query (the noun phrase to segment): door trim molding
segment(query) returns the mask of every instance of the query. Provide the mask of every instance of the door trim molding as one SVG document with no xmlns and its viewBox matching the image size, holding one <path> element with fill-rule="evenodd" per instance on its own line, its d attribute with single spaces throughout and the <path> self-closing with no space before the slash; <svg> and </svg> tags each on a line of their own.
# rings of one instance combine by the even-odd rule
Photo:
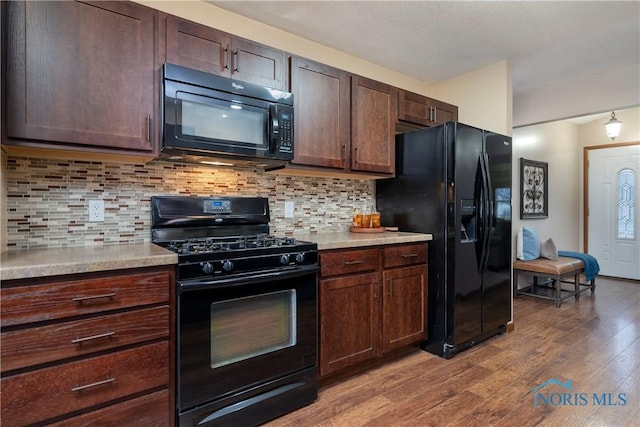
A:
<svg viewBox="0 0 640 427">
<path fill-rule="evenodd" d="M 630 142 L 616 143 L 593 146 L 587 146 L 583 147 L 583 195 L 584 193 L 583 202 L 583 234 L 584 238 L 583 247 L 583 252 L 588 253 L 588 210 L 589 202 L 588 191 L 589 187 L 588 176 L 588 159 L 589 151 L 599 149 L 614 148 L 628 146 L 640 145 L 640 141 L 636 141 L 634 142 Z"/>
</svg>

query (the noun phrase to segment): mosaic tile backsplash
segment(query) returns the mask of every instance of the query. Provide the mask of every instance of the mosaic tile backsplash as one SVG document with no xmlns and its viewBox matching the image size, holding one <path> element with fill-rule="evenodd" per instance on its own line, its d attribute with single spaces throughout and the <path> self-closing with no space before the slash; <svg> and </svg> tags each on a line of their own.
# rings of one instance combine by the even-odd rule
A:
<svg viewBox="0 0 640 427">
<path fill-rule="evenodd" d="M 6 172 L 7 249 L 17 249 L 150 242 L 150 198 L 157 195 L 228 196 L 260 196 L 269 198 L 271 218 L 270 227 L 272 234 L 283 235 L 299 231 L 306 232 L 347 230 L 354 210 L 370 207 L 373 199 L 373 181 L 367 180 L 286 176 L 271 174 L 252 168 L 215 168 L 193 165 L 152 162 L 145 164 L 130 164 L 106 162 L 8 157 Z M 105 222 L 89 222 L 88 211 L 89 200 L 104 200 Z M 284 218 L 284 203 L 289 200 L 295 202 L 294 218 Z"/>
</svg>

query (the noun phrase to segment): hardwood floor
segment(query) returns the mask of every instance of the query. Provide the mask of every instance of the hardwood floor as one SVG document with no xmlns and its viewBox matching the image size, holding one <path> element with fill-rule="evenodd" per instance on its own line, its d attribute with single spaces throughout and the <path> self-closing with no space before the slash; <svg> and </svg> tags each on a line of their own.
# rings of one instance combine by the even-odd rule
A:
<svg viewBox="0 0 640 427">
<path fill-rule="evenodd" d="M 559 309 L 550 301 L 521 296 L 514 300 L 514 332 L 490 339 L 448 360 L 420 351 L 352 378 L 320 388 L 318 400 L 313 404 L 268 423 L 268 427 L 297 426 L 534 426 L 640 426 L 640 283 L 636 281 L 620 281 L 599 277 L 595 294 L 583 293 L 579 301 L 566 300 Z M 553 383 L 539 388 L 538 405 L 534 407 L 534 388 L 553 378 L 563 383 L 571 380 L 571 391 Z M 624 405 L 605 405 L 601 403 L 624 403 Z"/>
</svg>

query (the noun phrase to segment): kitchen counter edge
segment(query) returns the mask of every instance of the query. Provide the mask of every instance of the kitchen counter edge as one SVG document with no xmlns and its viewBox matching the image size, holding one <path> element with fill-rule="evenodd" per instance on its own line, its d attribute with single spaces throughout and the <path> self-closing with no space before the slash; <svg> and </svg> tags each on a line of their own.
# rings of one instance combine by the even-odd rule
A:
<svg viewBox="0 0 640 427">
<path fill-rule="evenodd" d="M 10 280 L 104 271 L 177 264 L 178 260 L 177 254 L 152 243 L 137 243 L 133 244 L 94 246 L 86 246 L 59 248 L 49 248 L 8 251 L 2 252 L 0 260 L 0 277 L 1 281 Z"/>
<path fill-rule="evenodd" d="M 318 250 L 344 249 L 360 247 L 422 242 L 427 242 L 433 239 L 433 234 L 401 232 L 365 233 L 352 233 L 348 232 L 341 232 L 295 233 L 292 236 L 301 241 L 317 242 L 318 246 Z"/>
</svg>

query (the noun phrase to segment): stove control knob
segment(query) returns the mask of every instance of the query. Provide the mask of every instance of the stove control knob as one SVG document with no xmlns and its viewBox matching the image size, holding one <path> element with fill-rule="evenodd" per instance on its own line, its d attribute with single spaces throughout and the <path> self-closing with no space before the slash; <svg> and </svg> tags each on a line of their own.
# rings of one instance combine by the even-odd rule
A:
<svg viewBox="0 0 640 427">
<path fill-rule="evenodd" d="M 222 267 L 224 271 L 228 272 L 233 270 L 234 266 L 234 265 L 231 261 L 227 260 L 223 260 L 225 261 L 222 261 Z"/>
<path fill-rule="evenodd" d="M 201 264 L 202 269 L 205 274 L 210 274 L 213 272 L 214 268 L 212 264 L 208 262 L 206 262 Z"/>
<path fill-rule="evenodd" d="M 289 260 L 290 256 L 289 254 L 284 254 L 280 256 L 280 261 L 282 265 L 287 265 L 289 264 Z"/>
<path fill-rule="evenodd" d="M 303 253 L 298 253 L 297 255 L 296 253 L 295 261 L 298 263 L 302 263 L 305 259 L 305 254 Z"/>
</svg>

